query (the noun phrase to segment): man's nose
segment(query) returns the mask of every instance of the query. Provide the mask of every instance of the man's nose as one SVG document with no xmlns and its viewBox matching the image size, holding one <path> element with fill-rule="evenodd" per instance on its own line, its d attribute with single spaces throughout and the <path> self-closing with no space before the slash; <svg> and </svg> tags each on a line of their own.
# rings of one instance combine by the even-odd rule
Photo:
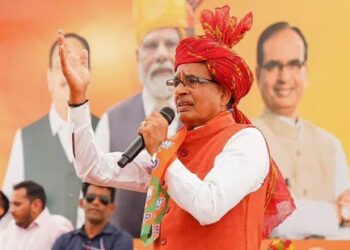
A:
<svg viewBox="0 0 350 250">
<path fill-rule="evenodd" d="M 286 67 L 281 67 L 278 72 L 278 82 L 282 83 L 286 83 L 291 78 L 291 74 Z"/>
<path fill-rule="evenodd" d="M 98 197 L 96 197 L 91 203 L 91 204 L 99 206 L 101 203 Z"/>
<path fill-rule="evenodd" d="M 12 205 L 10 205 L 9 213 L 10 212 L 11 213 L 15 212 L 15 207 Z"/>
<path fill-rule="evenodd" d="M 183 95 L 188 94 L 188 87 L 187 89 L 183 83 L 180 83 L 175 89 L 175 96 L 179 96 Z"/>
<path fill-rule="evenodd" d="M 167 59 L 168 61 L 169 53 L 169 52 L 164 43 L 160 43 L 157 48 L 156 53 L 156 61 L 160 63 L 162 63 L 166 61 Z"/>
</svg>

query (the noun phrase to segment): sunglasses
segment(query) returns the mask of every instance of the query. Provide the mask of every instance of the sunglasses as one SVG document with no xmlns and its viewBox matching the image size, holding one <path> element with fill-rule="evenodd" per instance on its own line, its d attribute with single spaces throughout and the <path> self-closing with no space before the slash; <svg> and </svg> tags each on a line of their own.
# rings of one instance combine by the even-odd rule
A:
<svg viewBox="0 0 350 250">
<path fill-rule="evenodd" d="M 85 199 L 88 203 L 92 203 L 97 197 L 101 203 L 106 206 L 107 205 L 111 202 L 110 198 L 106 196 L 102 195 L 91 194 L 87 194 L 85 197 Z"/>
</svg>

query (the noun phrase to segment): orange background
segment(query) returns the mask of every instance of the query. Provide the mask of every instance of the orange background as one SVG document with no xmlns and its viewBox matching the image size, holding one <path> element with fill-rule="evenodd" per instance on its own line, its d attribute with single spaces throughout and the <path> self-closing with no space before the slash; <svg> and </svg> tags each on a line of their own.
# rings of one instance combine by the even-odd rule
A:
<svg viewBox="0 0 350 250">
<path fill-rule="evenodd" d="M 50 105 L 50 98 L 47 88 L 46 77 L 49 49 L 56 36 L 56 32 L 60 27 L 66 32 L 75 32 L 87 38 L 91 47 L 92 73 L 92 82 L 89 94 L 93 113 L 100 116 L 108 107 L 134 93 L 140 89 L 137 76 L 135 54 L 136 45 L 132 28 L 131 1 L 111 0 L 98 1 L 88 0 L 69 0 L 51 1 L 29 0 L 25 1 L 15 0 L 0 0 L 0 175 L 0 187 L 7 166 L 13 138 L 16 130 L 34 121 L 48 112 Z M 200 9 L 230 4 L 232 13 L 240 17 L 252 10 L 254 14 L 253 28 L 235 49 L 254 70 L 256 57 L 256 41 L 262 30 L 272 22 L 284 20 L 301 27 L 309 43 L 309 84 L 300 107 L 301 116 L 332 132 L 342 141 L 348 159 L 350 159 L 350 121 L 347 101 L 350 90 L 350 77 L 348 73 L 350 53 L 349 45 L 350 41 L 350 2 L 342 0 L 299 0 L 289 1 L 271 0 L 267 1 L 249 0 L 206 0 Z M 249 96 L 241 102 L 240 107 L 249 117 L 255 117 L 261 112 L 263 105 L 255 85 Z"/>
</svg>

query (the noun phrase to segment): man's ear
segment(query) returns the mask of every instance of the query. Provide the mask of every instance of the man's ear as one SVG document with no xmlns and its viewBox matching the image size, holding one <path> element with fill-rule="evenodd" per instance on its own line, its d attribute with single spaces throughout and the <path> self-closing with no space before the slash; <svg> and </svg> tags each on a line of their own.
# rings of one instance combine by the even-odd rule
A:
<svg viewBox="0 0 350 250">
<path fill-rule="evenodd" d="M 45 209 L 43 202 L 39 199 L 34 199 L 31 203 L 31 207 L 33 212 L 40 214 L 41 211 Z"/>
<path fill-rule="evenodd" d="M 305 68 L 304 79 L 305 77 L 305 84 L 307 87 L 308 83 L 308 65 L 306 61 L 304 66 Z"/>
<path fill-rule="evenodd" d="M 84 199 L 82 198 L 80 199 L 79 200 L 79 207 L 82 208 L 83 208 L 83 203 Z"/>
<path fill-rule="evenodd" d="M 116 204 L 113 202 L 109 204 L 110 210 L 112 215 L 113 214 L 116 212 L 117 208 Z"/>
<path fill-rule="evenodd" d="M 222 101 L 222 105 L 226 107 L 230 100 L 232 96 L 232 94 L 230 90 L 228 88 L 224 87 L 222 89 L 221 99 Z"/>
</svg>

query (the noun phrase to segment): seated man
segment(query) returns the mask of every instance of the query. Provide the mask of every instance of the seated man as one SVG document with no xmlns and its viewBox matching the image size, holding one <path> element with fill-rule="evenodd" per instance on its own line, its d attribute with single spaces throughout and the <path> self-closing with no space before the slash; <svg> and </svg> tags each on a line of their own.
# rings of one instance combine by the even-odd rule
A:
<svg viewBox="0 0 350 250">
<path fill-rule="evenodd" d="M 328 132 L 301 118 L 297 109 L 302 98 L 307 82 L 307 70 L 308 46 L 305 38 L 301 31 L 285 22 L 280 22 L 271 25 L 263 31 L 258 40 L 256 73 L 258 86 L 266 107 L 264 113 L 252 123 L 264 133 L 269 144 L 272 155 L 280 167 L 282 172 L 285 177 L 291 191 L 295 196 L 298 209 L 288 220 L 277 229 L 278 236 L 291 238 L 320 237 L 333 237 L 340 233 L 342 238 L 350 238 L 349 224 L 350 220 L 348 207 L 350 203 L 350 191 L 346 191 L 350 186 L 348 167 L 345 155 L 339 140 Z M 339 224 L 343 224 L 344 228 L 339 229 Z"/>
<path fill-rule="evenodd" d="M 111 250 L 116 249 L 124 250 L 133 249 L 132 237 L 127 233 L 118 229 L 109 223 L 109 220 L 115 211 L 114 197 L 115 195 L 115 188 L 98 186 L 87 183 L 83 183 L 83 199 L 80 200 L 80 205 L 85 211 L 85 224 L 80 228 L 71 232 L 63 234 L 62 236 L 57 239 L 52 249 L 54 250 L 75 249 L 100 249 Z"/>
<path fill-rule="evenodd" d="M 65 217 L 58 215 L 51 215 L 46 207 L 46 197 L 45 192 L 42 186 L 32 181 L 23 181 L 14 186 L 11 201 L 10 211 L 12 215 L 13 219 L 9 224 L 4 234 L 2 250 L 27 249 L 51 249 L 54 242 L 60 235 L 73 229 L 72 225 Z"/>
</svg>

